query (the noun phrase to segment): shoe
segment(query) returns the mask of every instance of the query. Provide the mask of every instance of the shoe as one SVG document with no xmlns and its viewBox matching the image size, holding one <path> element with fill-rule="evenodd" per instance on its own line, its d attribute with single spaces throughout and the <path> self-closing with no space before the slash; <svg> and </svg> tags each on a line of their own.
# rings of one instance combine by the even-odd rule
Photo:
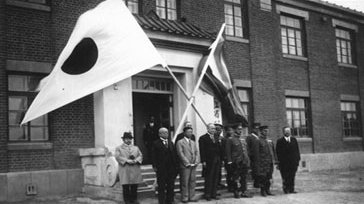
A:
<svg viewBox="0 0 364 204">
<path fill-rule="evenodd" d="M 266 190 L 266 194 L 270 196 L 274 196 L 274 195 L 273 192 L 272 194 L 270 190 Z"/>
<path fill-rule="evenodd" d="M 283 189 L 284 194 L 288 194 L 289 193 L 287 189 Z"/>
<path fill-rule="evenodd" d="M 198 202 L 198 200 L 196 199 L 190 199 L 189 202 Z"/>
<path fill-rule="evenodd" d="M 215 196 L 216 197 L 212 197 L 212 199 L 216 200 L 220 200 L 220 198 Z"/>
<path fill-rule="evenodd" d="M 238 191 L 234 191 L 234 198 L 238 198 L 236 199 L 240 198 L 239 192 Z"/>
<path fill-rule="evenodd" d="M 182 203 L 188 203 L 190 201 L 186 200 L 182 200 Z"/>
<path fill-rule="evenodd" d="M 221 196 L 221 193 L 216 193 L 217 196 Z"/>
<path fill-rule="evenodd" d="M 294 194 L 299 193 L 295 191 L 290 191 L 289 193 Z"/>
<path fill-rule="evenodd" d="M 265 190 L 261 188 L 261 193 L 260 191 L 261 195 L 261 196 L 266 197 L 267 196 Z"/>
<path fill-rule="evenodd" d="M 209 197 L 205 197 L 205 200 L 210 201 L 211 201 L 211 198 Z"/>
<path fill-rule="evenodd" d="M 240 196 L 243 198 L 252 198 L 253 196 L 252 195 L 245 192 L 243 194 L 242 192 Z"/>
</svg>

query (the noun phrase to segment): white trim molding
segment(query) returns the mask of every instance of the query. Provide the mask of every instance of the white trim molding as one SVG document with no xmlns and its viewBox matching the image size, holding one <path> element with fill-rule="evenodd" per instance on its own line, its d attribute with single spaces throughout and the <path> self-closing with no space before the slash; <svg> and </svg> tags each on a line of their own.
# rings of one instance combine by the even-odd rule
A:
<svg viewBox="0 0 364 204">
<path fill-rule="evenodd" d="M 234 79 L 233 82 L 235 87 L 246 88 L 251 88 L 252 86 L 252 84 L 250 80 Z"/>
<path fill-rule="evenodd" d="M 309 97 L 310 95 L 309 91 L 293 90 L 285 90 L 285 95 L 288 96 L 304 97 Z"/>
<path fill-rule="evenodd" d="M 281 12 L 289 14 L 296 16 L 297 16 L 304 18 L 307 22 L 309 19 L 309 12 L 307 11 L 302 10 L 294 8 L 281 5 L 277 4 L 276 7 L 276 12 L 279 14 L 281 14 Z"/>
<path fill-rule="evenodd" d="M 26 61 L 14 60 L 6 60 L 6 70 L 13 71 L 36 72 L 34 73 L 45 73 L 47 74 L 51 72 L 53 67 L 51 63 L 43 62 Z"/>
<path fill-rule="evenodd" d="M 360 99 L 359 95 L 353 95 L 345 94 L 341 94 L 340 96 L 340 100 L 347 101 L 356 101 L 356 102 L 360 101 Z"/>
<path fill-rule="evenodd" d="M 339 20 L 333 18 L 332 21 L 332 23 L 333 27 L 337 27 L 338 26 L 353 30 L 357 33 L 358 31 L 358 26 L 354 24 Z"/>
</svg>

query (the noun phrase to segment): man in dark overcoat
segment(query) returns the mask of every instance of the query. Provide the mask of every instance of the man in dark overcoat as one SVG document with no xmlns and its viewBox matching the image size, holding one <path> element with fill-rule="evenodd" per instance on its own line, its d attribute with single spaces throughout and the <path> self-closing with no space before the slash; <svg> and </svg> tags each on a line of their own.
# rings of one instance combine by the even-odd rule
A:
<svg viewBox="0 0 364 204">
<path fill-rule="evenodd" d="M 278 163 L 282 179 L 283 185 L 283 189 L 284 193 L 296 193 L 294 186 L 294 182 L 297 169 L 299 165 L 300 157 L 300 153 L 298 144 L 296 138 L 291 136 L 291 127 L 283 127 L 283 134 L 285 135 L 277 140 L 276 151 L 278 159 Z"/>
</svg>

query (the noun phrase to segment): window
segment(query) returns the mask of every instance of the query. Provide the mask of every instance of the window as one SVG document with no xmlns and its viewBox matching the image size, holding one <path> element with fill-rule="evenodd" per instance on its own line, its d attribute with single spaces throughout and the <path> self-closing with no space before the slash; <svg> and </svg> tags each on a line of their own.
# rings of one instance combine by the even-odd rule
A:
<svg viewBox="0 0 364 204">
<path fill-rule="evenodd" d="M 310 137 L 310 131 L 309 127 L 310 121 L 308 105 L 308 100 L 304 98 L 300 98 L 288 97 L 286 99 L 286 114 L 288 125 L 293 129 L 292 134 L 293 136 L 302 137 Z"/>
<path fill-rule="evenodd" d="M 285 54 L 300 56 L 304 56 L 303 45 L 303 21 L 300 19 L 282 15 L 280 17 L 281 30 L 282 50 L 282 52 Z"/>
<path fill-rule="evenodd" d="M 131 13 L 136 14 L 140 13 L 139 12 L 139 5 L 138 1 L 140 0 L 123 0 L 125 4 L 129 9 Z"/>
<path fill-rule="evenodd" d="M 238 37 L 243 37 L 243 24 L 242 9 L 241 0 L 225 0 L 224 9 L 225 16 L 226 30 L 226 35 Z"/>
<path fill-rule="evenodd" d="M 260 8 L 263 10 L 267 11 L 271 11 L 272 7 L 271 2 L 271 0 L 260 0 Z"/>
<path fill-rule="evenodd" d="M 35 91 L 40 81 L 43 76 L 35 75 L 28 75 L 12 74 L 8 76 L 8 88 L 9 92 L 8 101 L 9 136 L 9 141 L 41 141 L 48 140 L 49 135 L 48 128 L 48 116 L 46 115 L 40 117 L 26 124 L 21 127 L 19 125 L 24 116 L 27 109 L 36 96 L 36 92 Z"/>
<path fill-rule="evenodd" d="M 353 32 L 351 32 L 351 31 L 338 28 L 335 28 L 336 41 L 337 55 L 337 59 L 339 63 L 351 64 L 355 63 L 353 61 Z"/>
<path fill-rule="evenodd" d="M 157 14 L 160 18 L 172 20 L 176 20 L 177 18 L 177 9 L 176 0 L 156 0 L 156 10 Z"/>
<path fill-rule="evenodd" d="M 250 90 L 248 89 L 238 89 L 238 94 L 240 99 L 241 105 L 243 109 L 247 115 L 247 119 L 249 124 L 251 124 L 253 123 L 252 116 L 252 110 L 250 96 Z M 243 134 L 244 135 L 248 135 L 249 131 L 249 129 L 247 128 L 245 128 Z"/>
<path fill-rule="evenodd" d="M 342 101 L 341 104 L 342 121 L 343 125 L 343 136 L 346 137 L 360 137 L 360 116 L 358 108 L 358 103 L 354 102 Z"/>
</svg>

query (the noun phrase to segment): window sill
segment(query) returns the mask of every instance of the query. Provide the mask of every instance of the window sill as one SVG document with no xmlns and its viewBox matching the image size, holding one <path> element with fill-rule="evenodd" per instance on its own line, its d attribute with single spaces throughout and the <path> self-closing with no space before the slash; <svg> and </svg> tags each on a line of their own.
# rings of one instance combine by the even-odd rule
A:
<svg viewBox="0 0 364 204">
<path fill-rule="evenodd" d="M 6 5 L 14 6 L 24 8 L 34 9 L 37 10 L 50 12 L 51 11 L 51 7 L 46 5 L 36 4 L 38 3 L 25 2 L 17 0 L 6 0 Z"/>
<path fill-rule="evenodd" d="M 10 142 L 12 143 L 8 143 L 7 148 L 9 150 L 44 150 L 51 149 L 53 148 L 53 144 L 50 142 Z"/>
<path fill-rule="evenodd" d="M 309 60 L 307 59 L 309 58 L 300 56 L 285 54 L 282 55 L 284 56 L 282 57 L 296 60 L 307 61 Z"/>
<path fill-rule="evenodd" d="M 338 63 L 339 68 L 340 67 L 351 68 L 357 69 L 358 67 L 359 66 L 348 64 L 342 63 Z"/>
<path fill-rule="evenodd" d="M 231 41 L 243 43 L 249 43 L 249 40 L 244 38 L 231 36 L 226 36 L 226 40 Z"/>
<path fill-rule="evenodd" d="M 362 141 L 362 138 L 360 137 L 345 137 L 344 136 L 343 141 L 347 142 L 356 141 Z"/>
<path fill-rule="evenodd" d="M 296 137 L 297 141 L 300 142 L 312 142 L 312 138 L 305 137 L 299 138 Z"/>
</svg>

